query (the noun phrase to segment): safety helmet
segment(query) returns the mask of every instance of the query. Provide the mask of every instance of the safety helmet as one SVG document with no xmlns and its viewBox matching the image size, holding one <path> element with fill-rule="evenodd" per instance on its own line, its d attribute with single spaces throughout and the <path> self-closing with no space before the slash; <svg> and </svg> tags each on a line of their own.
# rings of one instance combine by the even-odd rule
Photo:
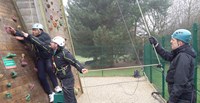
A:
<svg viewBox="0 0 200 103">
<path fill-rule="evenodd" d="M 191 32 L 185 29 L 179 29 L 175 31 L 171 36 L 171 37 L 184 42 L 185 43 L 189 43 L 192 38 L 191 33 Z"/>
<path fill-rule="evenodd" d="M 57 36 L 53 38 L 52 41 L 53 42 L 57 44 L 62 47 L 65 45 L 65 39 L 64 38 L 60 36 Z"/>
<path fill-rule="evenodd" d="M 32 25 L 32 29 L 39 29 L 43 30 L 43 25 L 39 23 L 36 23 Z"/>
</svg>

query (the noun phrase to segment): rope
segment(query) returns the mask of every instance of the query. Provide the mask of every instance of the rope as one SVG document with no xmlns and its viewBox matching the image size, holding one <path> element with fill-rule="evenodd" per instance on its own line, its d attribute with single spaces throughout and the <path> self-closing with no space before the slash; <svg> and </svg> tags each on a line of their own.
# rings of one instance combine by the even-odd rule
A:
<svg viewBox="0 0 200 103">
<path fill-rule="evenodd" d="M 150 38 L 151 36 L 151 34 L 149 29 L 147 25 L 147 23 L 142 11 L 139 3 L 138 0 L 136 0 L 138 7 L 142 17 L 143 21 L 145 25 L 145 27 L 149 36 Z M 159 64 L 161 64 L 160 60 L 158 56 L 158 54 L 156 50 L 154 45 L 152 44 L 153 49 L 156 55 L 156 57 L 158 61 Z M 161 65 L 160 69 L 163 71 L 165 70 L 163 69 Z"/>
<path fill-rule="evenodd" d="M 119 5 L 118 0 L 115 1 L 117 1 L 117 5 L 118 7 L 123 21 L 128 34 L 131 41 L 131 45 L 133 46 L 135 53 L 140 64 L 142 65 L 141 60 L 140 62 L 139 56 L 136 50 L 135 46 L 133 42 L 133 38 L 132 40 L 131 35 L 128 29 L 128 27 L 125 21 L 121 8 Z"/>
<path fill-rule="evenodd" d="M 113 70 L 117 70 L 122 69 L 135 68 L 141 68 L 145 67 L 158 66 L 160 64 L 150 64 L 148 65 L 144 65 L 132 66 L 126 67 L 112 68 L 103 69 L 93 70 L 89 70 L 90 72 L 93 71 L 101 71 L 104 70 L 102 71 Z"/>
</svg>

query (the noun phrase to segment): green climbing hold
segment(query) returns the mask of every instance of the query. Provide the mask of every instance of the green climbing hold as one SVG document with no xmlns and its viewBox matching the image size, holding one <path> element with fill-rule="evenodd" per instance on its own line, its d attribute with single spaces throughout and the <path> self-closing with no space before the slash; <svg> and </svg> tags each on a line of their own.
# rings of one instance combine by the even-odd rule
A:
<svg viewBox="0 0 200 103">
<path fill-rule="evenodd" d="M 7 58 L 11 58 L 16 57 L 16 54 L 8 53 L 6 57 Z"/>
<path fill-rule="evenodd" d="M 10 88 L 12 86 L 11 83 L 7 83 L 7 87 Z"/>
<path fill-rule="evenodd" d="M 11 73 L 12 78 L 16 78 L 17 76 L 17 72 L 13 71 Z"/>
<path fill-rule="evenodd" d="M 26 101 L 29 102 L 31 98 L 30 99 L 31 95 L 29 94 L 27 95 L 26 96 Z"/>
<path fill-rule="evenodd" d="M 12 97 L 11 93 L 7 92 L 5 95 L 7 99 L 13 98 Z"/>
<path fill-rule="evenodd" d="M 6 68 L 7 69 L 16 68 L 16 64 L 14 60 L 15 59 L 10 58 L 2 57 L 3 62 Z"/>
</svg>

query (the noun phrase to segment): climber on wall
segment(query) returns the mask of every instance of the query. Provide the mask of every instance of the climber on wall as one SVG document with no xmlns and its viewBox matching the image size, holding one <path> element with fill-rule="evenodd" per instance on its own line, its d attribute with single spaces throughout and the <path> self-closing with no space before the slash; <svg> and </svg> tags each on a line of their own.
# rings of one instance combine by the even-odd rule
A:
<svg viewBox="0 0 200 103">
<path fill-rule="evenodd" d="M 61 92 L 62 90 L 60 86 L 59 87 L 58 82 L 52 68 L 53 68 L 52 61 L 52 55 L 45 51 L 46 50 L 41 49 L 41 47 L 37 45 L 33 44 L 35 51 L 36 57 L 37 58 L 36 63 L 37 72 L 39 80 L 44 90 L 49 96 L 50 102 L 53 102 L 54 100 L 54 94 L 55 94 L 51 89 L 46 76 L 48 75 L 54 87 L 55 92 Z M 49 35 L 43 31 L 43 25 L 39 23 L 35 23 L 32 27 L 32 35 L 39 39 L 41 41 L 45 43 L 45 45 L 49 45 L 51 41 L 51 39 Z M 16 39 L 24 42 L 28 42 L 21 32 L 17 30 L 16 30 L 12 27 L 6 27 L 9 28 L 9 29 L 7 33 L 9 33 L 15 36 Z M 32 44 L 33 43 L 29 42 L 30 43 Z"/>
<path fill-rule="evenodd" d="M 88 69 L 84 68 L 79 61 L 76 60 L 68 50 L 64 48 L 65 44 L 65 40 L 63 37 L 57 36 L 53 38 L 50 44 L 50 46 L 46 45 L 45 43 L 41 41 L 37 38 L 33 36 L 26 33 L 23 33 L 24 37 L 26 38 L 34 44 L 41 47 L 42 48 L 48 52 L 48 53 L 53 54 L 53 64 L 56 71 L 56 74 L 59 79 L 61 82 L 63 88 L 64 96 L 64 103 L 77 103 L 77 101 L 75 97 L 74 90 L 74 78 L 71 69 L 71 65 L 75 67 L 79 72 L 84 74 L 88 72 Z"/>
</svg>

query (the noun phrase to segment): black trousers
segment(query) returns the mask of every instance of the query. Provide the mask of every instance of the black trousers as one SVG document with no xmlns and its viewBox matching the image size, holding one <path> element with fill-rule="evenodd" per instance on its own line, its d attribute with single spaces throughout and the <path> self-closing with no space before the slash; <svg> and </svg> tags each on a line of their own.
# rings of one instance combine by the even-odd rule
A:
<svg viewBox="0 0 200 103">
<path fill-rule="evenodd" d="M 39 80 L 44 90 L 47 94 L 51 94 L 52 92 L 52 91 L 49 84 L 47 79 L 47 75 L 48 75 L 55 89 L 56 86 L 58 86 L 58 82 L 56 77 L 54 73 L 53 72 L 52 60 L 50 59 L 38 59 L 37 64 L 37 68 L 38 72 L 37 70 Z"/>
<path fill-rule="evenodd" d="M 179 97 L 179 99 L 178 97 L 176 102 L 174 101 L 170 101 L 174 103 L 196 103 L 196 95 L 194 87 L 192 87 L 192 90 L 188 91 L 183 91 L 183 92 Z M 171 84 L 169 85 L 168 83 L 168 92 L 170 96 L 171 91 L 173 87 L 173 84 Z"/>
<path fill-rule="evenodd" d="M 64 95 L 64 103 L 77 103 L 77 102 L 74 91 L 74 78 L 72 77 L 70 78 L 68 78 L 60 80 L 62 84 L 62 87 Z"/>
</svg>

